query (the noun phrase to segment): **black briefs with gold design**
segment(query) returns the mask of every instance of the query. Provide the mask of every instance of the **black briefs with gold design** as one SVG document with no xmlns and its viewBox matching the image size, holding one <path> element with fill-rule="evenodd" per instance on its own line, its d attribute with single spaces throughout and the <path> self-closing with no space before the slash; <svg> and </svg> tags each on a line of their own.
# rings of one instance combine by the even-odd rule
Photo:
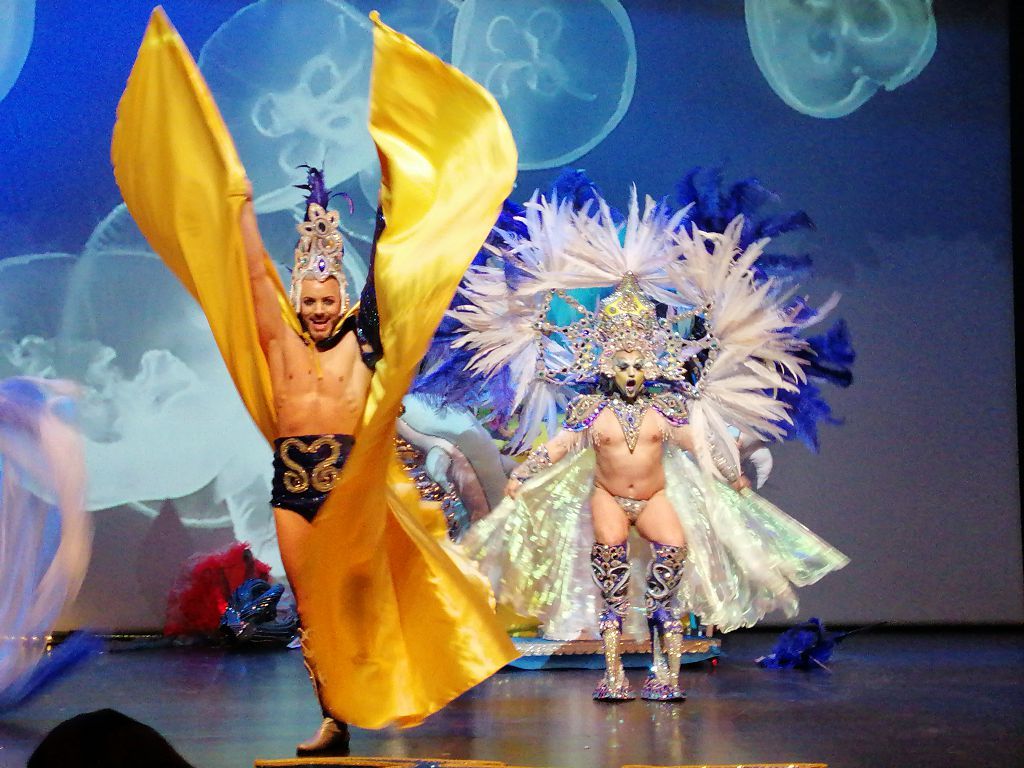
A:
<svg viewBox="0 0 1024 768">
<path fill-rule="evenodd" d="M 271 502 L 272 506 L 296 512 L 308 521 L 312 522 L 327 496 L 334 486 L 354 444 L 352 435 L 328 434 L 276 438 L 273 463 L 274 471 Z"/>
</svg>

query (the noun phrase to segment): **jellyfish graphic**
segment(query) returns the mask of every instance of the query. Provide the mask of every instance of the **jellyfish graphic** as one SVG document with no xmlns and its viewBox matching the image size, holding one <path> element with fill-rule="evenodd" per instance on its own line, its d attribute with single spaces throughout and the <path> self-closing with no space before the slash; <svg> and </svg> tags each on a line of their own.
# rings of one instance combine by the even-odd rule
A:
<svg viewBox="0 0 1024 768">
<path fill-rule="evenodd" d="M 234 139 L 254 187 L 256 210 L 261 213 L 292 208 L 297 203 L 293 188 L 296 166 L 308 163 L 324 166 L 328 185 L 335 186 L 376 162 L 376 153 L 367 127 L 372 38 L 368 19 L 341 0 L 261 0 L 237 12 L 214 33 L 201 49 L 198 63 Z"/>
<path fill-rule="evenodd" d="M 525 0 L 516 4 L 492 0 L 466 0 L 460 5 L 453 35 L 452 63 L 487 87 L 499 101 L 515 136 L 522 170 L 552 167 L 573 161 L 601 142 L 623 117 L 631 101 L 636 79 L 636 52 L 633 28 L 625 11 L 616 0 Z"/>
<path fill-rule="evenodd" d="M 255 454 L 261 443 L 225 373 L 218 370 L 218 354 L 204 317 L 189 295 L 150 250 L 125 209 L 120 205 L 99 225 L 81 255 L 41 254 L 3 259 L 0 264 L 0 374 L 68 378 L 81 383 L 79 414 L 90 477 L 86 505 L 91 510 L 126 505 L 146 514 L 146 500 L 186 497 L 211 484 L 227 464 Z M 186 524 L 207 527 L 231 525 L 222 510 L 181 508 Z M 33 286 L 48 285 L 60 312 L 42 312 L 25 298 L 38 295 Z M 223 458 L 204 434 L 224 434 L 227 428 L 235 435 L 232 459 Z"/>
<path fill-rule="evenodd" d="M 150 248 L 122 204 L 99 223 L 81 254 L 34 254 L 0 260 L 0 377 L 15 375 L 68 378 L 81 384 L 79 412 L 90 479 L 85 506 L 91 510 L 126 508 L 153 519 L 159 513 L 159 501 L 171 498 L 183 525 L 193 528 L 230 528 L 236 539 L 251 542 L 255 554 L 281 572 L 272 517 L 269 507 L 269 448 L 254 426 L 229 379 L 202 311 Z M 44 283 L 60 312 L 39 312 L 35 287 Z M 293 243 L 295 221 L 289 221 Z"/>
<path fill-rule="evenodd" d="M 33 39 L 35 15 L 35 0 L 0 0 L 0 45 L 0 100 L 4 99 L 17 80 L 25 63 Z"/>
<path fill-rule="evenodd" d="M 635 83 L 636 53 L 633 31 L 627 15 L 617 0 L 526 0 L 511 4 L 482 0 L 426 0 L 414 4 L 399 0 L 260 0 L 236 13 L 211 36 L 200 52 L 199 65 L 220 108 L 254 186 L 256 210 L 262 214 L 293 209 L 294 167 L 308 162 L 325 165 L 327 182 L 334 191 L 344 191 L 357 201 L 354 216 L 343 216 L 339 226 L 351 239 L 371 241 L 381 171 L 367 126 L 373 32 L 363 12 L 378 7 L 384 19 L 442 58 L 446 58 L 496 93 L 517 139 L 521 169 L 553 167 L 569 162 L 590 150 L 614 128 L 630 104 Z"/>
<path fill-rule="evenodd" d="M 937 35 L 931 0 L 746 0 L 745 10 L 748 35 L 755 60 L 772 89 L 793 109 L 812 117 L 837 118 L 850 114 L 861 106 L 881 88 L 891 91 L 905 84 L 919 75 L 931 59 L 936 47 Z"/>
</svg>

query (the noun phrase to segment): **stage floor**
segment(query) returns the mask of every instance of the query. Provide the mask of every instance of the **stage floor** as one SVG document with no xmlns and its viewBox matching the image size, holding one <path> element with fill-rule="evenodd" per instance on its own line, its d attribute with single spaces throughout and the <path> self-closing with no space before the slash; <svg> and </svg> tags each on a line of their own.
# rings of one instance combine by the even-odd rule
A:
<svg viewBox="0 0 1024 768">
<path fill-rule="evenodd" d="M 853 637 L 837 652 L 830 673 L 762 671 L 751 660 L 772 648 L 777 631 L 735 633 L 723 639 L 724 656 L 714 671 L 707 662 L 686 667 L 682 676 L 691 698 L 681 705 L 635 702 L 613 705 L 594 703 L 589 696 L 597 674 L 592 670 L 508 671 L 498 674 L 414 730 L 353 731 L 352 750 L 355 755 L 492 759 L 512 765 L 562 767 L 799 761 L 827 763 L 834 768 L 992 766 L 1017 766 L 1024 751 L 1024 632 L 1018 628 L 986 631 L 877 631 Z M 196 768 L 245 768 L 258 758 L 289 757 L 295 743 L 310 734 L 320 718 L 298 652 L 231 653 L 212 649 L 184 648 L 106 652 L 19 709 L 0 717 L 0 767 L 20 768 L 45 732 L 63 720 L 80 713 L 110 706 L 158 729 Z M 630 676 L 638 686 L 643 672 L 633 669 Z"/>
</svg>

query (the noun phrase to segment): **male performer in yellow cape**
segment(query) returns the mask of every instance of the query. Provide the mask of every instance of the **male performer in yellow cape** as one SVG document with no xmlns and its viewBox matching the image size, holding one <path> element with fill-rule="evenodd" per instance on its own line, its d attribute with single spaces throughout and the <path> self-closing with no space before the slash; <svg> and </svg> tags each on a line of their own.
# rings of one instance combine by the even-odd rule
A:
<svg viewBox="0 0 1024 768">
<path fill-rule="evenodd" d="M 486 237 L 515 178 L 516 152 L 509 128 L 495 101 L 482 87 L 389 28 L 374 13 L 374 57 L 370 98 L 370 128 L 383 166 L 380 203 L 385 227 L 377 240 L 374 267 L 382 358 L 376 362 L 347 463 L 309 528 L 304 554 L 287 574 L 297 590 L 301 620 L 307 631 L 304 644 L 323 708 L 348 741 L 344 722 L 367 728 L 415 725 L 517 656 L 493 613 L 483 581 L 470 579 L 437 541 L 444 525 L 438 508 L 424 505 L 394 457 L 393 436 L 403 396 L 464 271 Z M 194 62 L 160 7 L 153 14 L 119 107 L 112 143 L 112 163 L 126 204 L 147 240 L 202 306 L 227 367 L 253 419 L 270 442 L 282 437 L 279 389 L 287 384 L 274 378 L 258 327 L 246 248 L 255 230 L 248 181 L 227 129 Z M 273 281 L 284 323 L 298 336 L 303 330 L 265 252 L 264 269 Z M 305 333 L 310 364 L 323 380 L 330 371 L 316 367 L 328 358 Z"/>
</svg>

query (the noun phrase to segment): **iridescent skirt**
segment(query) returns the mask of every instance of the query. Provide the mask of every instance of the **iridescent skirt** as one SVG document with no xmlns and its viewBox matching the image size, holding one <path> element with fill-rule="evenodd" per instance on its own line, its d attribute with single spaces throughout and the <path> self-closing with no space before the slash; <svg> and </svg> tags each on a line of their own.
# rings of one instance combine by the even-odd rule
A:
<svg viewBox="0 0 1024 768">
<path fill-rule="evenodd" d="M 664 459 L 667 495 L 681 522 L 689 553 L 678 595 L 680 610 L 694 612 L 703 623 L 725 631 L 753 625 L 774 609 L 794 617 L 799 605 L 794 588 L 809 585 L 849 562 L 846 556 L 766 500 L 750 491 L 742 493 L 704 474 L 687 454 L 675 447 L 666 448 Z M 488 516 L 474 525 L 461 544 L 490 581 L 497 600 L 517 613 L 540 620 L 543 637 L 562 640 L 596 637 L 600 595 L 590 576 L 589 553 L 594 540 L 589 503 L 594 483 L 595 458 L 592 449 L 584 448 L 535 476 L 522 486 L 516 499 L 507 498 Z M 648 545 L 634 533 L 631 537 L 631 605 L 642 608 L 643 574 L 649 555 Z M 623 634 L 640 638 L 647 630 L 638 607 L 630 612 Z"/>
</svg>

